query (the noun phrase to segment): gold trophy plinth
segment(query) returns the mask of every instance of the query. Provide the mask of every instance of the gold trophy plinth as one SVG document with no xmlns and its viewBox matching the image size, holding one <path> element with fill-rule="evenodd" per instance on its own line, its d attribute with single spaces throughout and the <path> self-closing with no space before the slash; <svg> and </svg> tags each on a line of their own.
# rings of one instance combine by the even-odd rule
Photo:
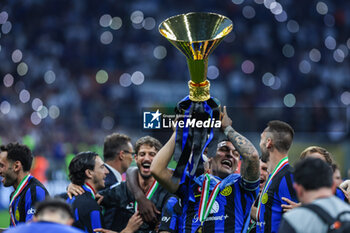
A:
<svg viewBox="0 0 350 233">
<path fill-rule="evenodd" d="M 188 66 L 190 75 L 190 80 L 188 83 L 189 91 L 189 95 L 179 102 L 175 110 L 177 114 L 188 114 L 193 119 L 198 120 L 215 119 L 219 120 L 220 114 L 220 104 L 218 100 L 210 96 L 210 83 L 207 79 L 208 57 L 223 39 L 227 35 L 232 31 L 233 25 L 231 20 L 224 16 L 213 13 L 188 13 L 168 18 L 159 25 L 159 32 L 171 43 L 186 56 Z M 215 156 L 218 139 L 219 130 L 212 127 L 206 128 L 192 127 L 176 128 L 176 143 L 174 155 L 174 160 L 178 163 L 173 176 L 176 179 L 183 177 L 183 173 L 188 165 L 191 176 L 195 175 L 197 168 L 202 168 L 201 158 L 205 148 L 209 147 L 208 153 L 209 157 Z M 188 163 L 191 154 L 192 158 L 190 163 Z"/>
</svg>

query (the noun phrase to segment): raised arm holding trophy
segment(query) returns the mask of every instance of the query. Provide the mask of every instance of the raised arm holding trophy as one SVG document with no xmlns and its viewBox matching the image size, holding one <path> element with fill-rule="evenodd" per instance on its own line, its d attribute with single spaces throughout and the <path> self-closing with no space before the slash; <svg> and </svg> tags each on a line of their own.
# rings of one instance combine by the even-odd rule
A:
<svg viewBox="0 0 350 233">
<path fill-rule="evenodd" d="M 212 123 L 220 120 L 220 102 L 215 98 L 209 95 L 210 83 L 207 79 L 208 57 L 228 33 L 230 33 L 233 27 L 232 21 L 226 17 L 215 13 L 189 13 L 171 17 L 162 22 L 159 27 L 160 33 L 165 37 L 178 49 L 186 56 L 188 66 L 190 74 L 189 89 L 189 95 L 180 101 L 177 105 L 175 110 L 177 114 L 183 115 L 185 121 L 200 122 L 208 121 Z M 173 179 L 178 180 L 182 178 L 187 166 L 191 176 L 194 176 L 198 168 L 202 168 L 203 165 L 201 157 L 206 147 L 208 147 L 208 156 L 214 156 L 217 149 L 219 127 L 213 127 L 214 124 L 202 125 L 195 124 L 195 127 L 186 125 L 182 127 L 177 126 L 176 133 L 176 142 L 174 154 L 174 160 L 178 163 L 173 175 Z"/>
</svg>

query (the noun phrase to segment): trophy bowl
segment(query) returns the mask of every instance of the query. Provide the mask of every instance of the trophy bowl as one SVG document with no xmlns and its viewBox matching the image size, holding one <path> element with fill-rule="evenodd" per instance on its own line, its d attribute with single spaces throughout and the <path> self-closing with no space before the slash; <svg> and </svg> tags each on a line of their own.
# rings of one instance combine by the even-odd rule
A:
<svg viewBox="0 0 350 233">
<path fill-rule="evenodd" d="M 232 21 L 228 18 L 219 14 L 198 12 L 183 14 L 171 17 L 162 22 L 159 27 L 159 32 L 172 44 L 186 56 L 190 77 L 188 84 L 189 90 L 189 95 L 179 102 L 175 109 L 176 114 L 184 114 L 189 116 L 187 120 L 193 121 L 220 120 L 220 102 L 215 98 L 210 96 L 210 83 L 207 79 L 208 57 L 224 38 L 227 35 L 232 31 L 233 26 Z M 209 158 L 215 156 L 218 142 L 220 137 L 221 129 L 210 126 L 206 128 L 194 126 L 176 127 L 176 136 L 175 149 L 173 157 L 177 164 L 176 168 L 173 175 L 173 179 L 183 179 L 183 175 L 187 167 L 192 177 L 203 170 L 202 156 L 207 146 Z"/>
</svg>

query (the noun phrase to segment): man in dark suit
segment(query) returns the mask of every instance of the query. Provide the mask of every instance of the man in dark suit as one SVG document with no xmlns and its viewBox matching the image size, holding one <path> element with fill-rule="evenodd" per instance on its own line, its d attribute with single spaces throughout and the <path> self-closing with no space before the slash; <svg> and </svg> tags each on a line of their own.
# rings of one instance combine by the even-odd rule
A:
<svg viewBox="0 0 350 233">
<path fill-rule="evenodd" d="M 128 168 L 132 162 L 134 153 L 133 148 L 130 137 L 126 135 L 118 133 L 114 133 L 106 136 L 104 143 L 103 155 L 104 159 L 104 164 L 107 169 L 109 173 L 105 177 L 105 189 L 109 189 L 112 185 L 116 185 L 122 181 L 122 175 Z M 104 214 L 104 221 L 106 229 L 113 229 L 113 224 L 115 224 L 115 208 L 106 208 Z M 75 196 L 83 194 L 85 191 L 78 186 L 70 185 L 68 195 L 71 199 L 71 193 Z"/>
<path fill-rule="evenodd" d="M 116 133 L 112 133 L 114 134 L 109 135 L 105 138 L 103 151 L 104 155 L 104 159 L 105 165 L 109 171 L 109 173 L 105 180 L 105 187 L 108 188 L 113 185 L 122 181 L 122 174 L 126 171 L 132 162 L 134 153 L 132 144 L 131 143 L 131 139 L 127 135 Z"/>
</svg>

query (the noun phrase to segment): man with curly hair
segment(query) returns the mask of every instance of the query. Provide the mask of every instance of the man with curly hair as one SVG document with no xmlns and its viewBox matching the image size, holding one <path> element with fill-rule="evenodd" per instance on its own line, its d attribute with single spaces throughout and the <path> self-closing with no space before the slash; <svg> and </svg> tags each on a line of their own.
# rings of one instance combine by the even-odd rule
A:
<svg viewBox="0 0 350 233">
<path fill-rule="evenodd" d="M 32 219 L 36 211 L 35 205 L 36 203 L 44 200 L 49 194 L 43 184 L 30 174 L 30 170 L 33 158 L 31 151 L 27 146 L 16 143 L 8 143 L 10 144 L 0 146 L 1 153 L 0 154 L 0 175 L 2 178 L 2 182 L 5 187 L 13 187 L 15 191 L 11 193 L 10 198 L 9 210 L 10 216 L 10 226 L 12 227 L 21 222 L 26 222 Z"/>
</svg>

